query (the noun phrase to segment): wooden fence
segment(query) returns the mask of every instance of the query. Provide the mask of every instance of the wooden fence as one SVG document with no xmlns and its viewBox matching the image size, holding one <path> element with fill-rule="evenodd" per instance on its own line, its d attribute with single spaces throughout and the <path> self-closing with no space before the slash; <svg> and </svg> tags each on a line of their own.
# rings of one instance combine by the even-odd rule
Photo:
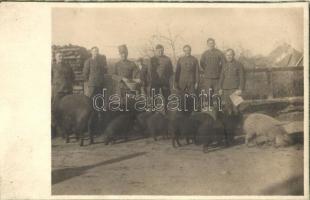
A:
<svg viewBox="0 0 310 200">
<path fill-rule="evenodd" d="M 246 88 L 244 94 L 244 99 L 269 99 L 290 97 L 303 96 L 303 66 L 298 66 L 296 67 L 267 68 L 262 68 L 246 69 Z M 76 77 L 74 89 L 74 93 L 87 93 L 87 85 L 83 83 L 83 78 L 81 72 L 76 72 Z M 105 77 L 105 85 L 110 92 L 115 91 L 115 87 L 117 83 L 113 82 L 112 76 L 108 73 Z"/>
<path fill-rule="evenodd" d="M 298 66 L 294 67 L 290 67 L 268 68 L 262 68 L 246 69 L 246 86 L 244 96 L 247 99 L 269 99 L 290 97 L 299 96 L 303 96 L 303 74 L 304 66 Z"/>
</svg>

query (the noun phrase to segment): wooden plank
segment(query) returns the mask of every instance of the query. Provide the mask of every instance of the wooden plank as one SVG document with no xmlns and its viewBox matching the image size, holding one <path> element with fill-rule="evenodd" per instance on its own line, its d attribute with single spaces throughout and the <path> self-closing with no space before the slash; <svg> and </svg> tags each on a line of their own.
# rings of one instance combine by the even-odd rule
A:
<svg viewBox="0 0 310 200">
<path fill-rule="evenodd" d="M 269 71 L 267 71 L 265 72 L 267 77 L 268 86 L 267 90 L 268 88 L 268 99 L 272 99 L 274 98 L 273 91 L 272 75 L 273 74 Z"/>
<path fill-rule="evenodd" d="M 304 97 L 302 96 L 298 96 L 296 97 L 287 97 L 281 98 L 265 99 L 259 99 L 249 100 L 245 100 L 242 104 L 258 105 L 261 104 L 280 103 L 284 102 L 293 103 L 300 103 L 304 102 Z"/>
<path fill-rule="evenodd" d="M 301 71 L 305 68 L 302 66 L 290 66 L 286 67 L 266 67 L 250 68 L 246 68 L 245 71 L 246 73 L 255 72 L 253 73 L 258 72 L 256 73 L 262 72 L 266 72 L 271 71 L 269 72 L 284 71 Z M 201 73 L 200 71 L 200 76 L 203 77 L 205 76 L 202 71 Z"/>
<path fill-rule="evenodd" d="M 302 55 L 296 64 L 296 66 L 300 65 L 302 63 L 304 55 L 303 57 Z"/>
<path fill-rule="evenodd" d="M 287 67 L 265 67 L 257 68 L 249 69 L 245 69 L 246 72 L 265 72 L 269 71 L 273 72 L 278 71 L 297 71 L 302 70 L 305 68 L 302 66 L 291 66 Z"/>
<path fill-rule="evenodd" d="M 70 60 L 78 60 L 75 62 L 80 62 L 79 58 L 80 60 L 81 58 L 81 56 L 79 55 L 72 55 L 66 56 L 65 54 L 64 59 L 67 60 L 65 59 Z"/>
<path fill-rule="evenodd" d="M 78 51 L 82 48 L 78 47 L 61 47 L 57 48 L 56 46 L 55 51 L 68 52 L 73 52 Z"/>
<path fill-rule="evenodd" d="M 291 121 L 293 122 L 288 122 L 285 124 L 281 126 L 286 130 L 286 131 L 288 134 L 297 133 L 302 133 L 304 131 L 303 127 L 304 129 L 304 125 L 303 121 Z"/>
<path fill-rule="evenodd" d="M 282 98 L 266 99 L 262 99 L 246 100 L 239 105 L 239 109 L 241 113 L 245 114 L 247 113 L 260 112 L 262 111 L 267 114 L 273 115 L 278 112 L 284 109 L 290 105 L 303 105 L 304 101 L 304 97 L 300 96 L 296 97 L 288 97 Z"/>
</svg>

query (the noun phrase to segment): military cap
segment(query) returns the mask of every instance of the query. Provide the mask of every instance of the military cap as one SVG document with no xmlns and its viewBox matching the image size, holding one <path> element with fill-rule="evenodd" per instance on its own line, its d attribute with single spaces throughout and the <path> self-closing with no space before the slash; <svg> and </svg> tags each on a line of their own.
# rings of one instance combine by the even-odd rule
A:
<svg viewBox="0 0 310 200">
<path fill-rule="evenodd" d="M 186 48 L 192 49 L 191 48 L 191 46 L 189 45 L 185 45 L 184 44 L 183 49 Z"/>
<path fill-rule="evenodd" d="M 226 50 L 226 54 L 228 52 L 232 52 L 233 55 L 235 55 L 235 51 L 231 48 L 230 48 Z"/>
<path fill-rule="evenodd" d="M 213 38 L 208 38 L 207 41 L 207 43 L 211 41 L 215 42 L 215 39 Z"/>
<path fill-rule="evenodd" d="M 137 60 L 137 62 L 143 62 L 144 59 L 141 57 L 140 56 Z"/>
<path fill-rule="evenodd" d="M 124 44 L 122 46 L 121 44 L 118 48 L 118 49 L 120 53 L 127 52 L 128 52 L 127 46 Z"/>
<path fill-rule="evenodd" d="M 157 44 L 155 48 L 158 49 L 163 49 L 164 48 L 163 45 L 159 44 Z"/>
<path fill-rule="evenodd" d="M 98 50 L 100 49 L 96 46 L 94 46 L 90 49 L 92 50 L 97 49 Z"/>
</svg>

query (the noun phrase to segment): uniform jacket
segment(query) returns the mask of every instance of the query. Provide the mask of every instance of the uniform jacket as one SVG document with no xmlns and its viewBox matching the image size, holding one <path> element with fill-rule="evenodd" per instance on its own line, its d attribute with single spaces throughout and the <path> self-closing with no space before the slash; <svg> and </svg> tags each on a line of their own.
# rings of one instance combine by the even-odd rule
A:
<svg viewBox="0 0 310 200">
<path fill-rule="evenodd" d="M 107 72 L 107 65 L 106 58 L 104 55 L 100 55 L 95 58 L 96 59 L 90 58 L 87 60 L 85 62 L 83 70 L 84 80 L 87 81 L 88 81 L 88 86 L 103 87 L 104 77 L 104 76 Z"/>
<path fill-rule="evenodd" d="M 140 77 L 142 87 L 145 87 L 149 85 L 150 78 L 149 75 L 148 70 L 149 72 L 148 66 L 144 64 L 143 63 L 140 70 L 139 79 Z"/>
<path fill-rule="evenodd" d="M 115 64 L 114 73 L 116 75 L 127 78 L 127 79 L 131 79 L 138 78 L 139 73 L 139 69 L 135 63 L 131 61 L 128 60 L 122 61 L 123 60 L 119 61 Z"/>
<path fill-rule="evenodd" d="M 123 61 L 122 59 L 121 61 L 119 61 L 115 64 L 114 73 L 115 75 L 129 79 L 132 79 L 139 78 L 139 69 L 135 63 L 131 61 L 127 60 Z M 126 86 L 125 85 L 121 83 L 119 86 L 121 88 L 126 88 Z"/>
<path fill-rule="evenodd" d="M 164 86 L 169 87 L 169 81 L 173 74 L 173 67 L 170 58 L 165 55 L 161 56 L 158 56 L 160 57 L 155 56 L 151 58 L 151 64 L 149 74 L 150 72 L 150 84 L 153 86 Z"/>
<path fill-rule="evenodd" d="M 219 85 L 220 89 L 239 89 L 243 90 L 245 86 L 245 74 L 243 64 L 235 60 L 231 61 L 233 62 L 228 62 L 224 64 L 223 69 L 220 76 Z"/>
<path fill-rule="evenodd" d="M 60 63 L 56 63 L 52 64 L 52 83 L 54 92 L 59 93 L 72 93 L 73 89 L 73 85 L 75 77 L 72 68 L 68 65 L 63 63 L 59 64 Z"/>
<path fill-rule="evenodd" d="M 225 58 L 223 53 L 220 50 L 216 49 L 211 49 L 213 50 L 208 50 L 203 53 L 200 60 L 200 65 L 204 71 L 204 75 L 206 78 L 210 78 L 214 79 L 215 78 L 219 78 L 221 73 L 222 67 L 225 62 Z"/>
<path fill-rule="evenodd" d="M 177 63 L 175 77 L 175 82 L 178 87 L 183 90 L 187 88 L 193 88 L 196 82 L 197 84 L 199 80 L 199 67 L 198 60 L 193 56 L 184 56 L 180 58 L 179 59 Z"/>
</svg>

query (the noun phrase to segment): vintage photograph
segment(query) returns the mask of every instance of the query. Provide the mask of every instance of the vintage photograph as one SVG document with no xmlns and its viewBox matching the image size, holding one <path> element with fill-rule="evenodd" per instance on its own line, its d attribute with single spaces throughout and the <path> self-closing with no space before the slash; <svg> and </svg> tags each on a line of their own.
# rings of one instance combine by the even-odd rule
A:
<svg viewBox="0 0 310 200">
<path fill-rule="evenodd" d="M 52 7 L 51 12 L 51 130 L 51 195 L 103 195 L 226 196 L 238 195 L 263 196 L 304 196 L 304 181 L 304 133 L 304 111 L 304 73 L 308 73 L 304 66 L 305 47 L 304 34 L 305 15 L 303 6 L 290 6 L 261 4 L 246 6 L 241 4 L 216 6 L 192 3 L 154 6 L 127 6 L 121 5 L 109 7 Z"/>
</svg>

